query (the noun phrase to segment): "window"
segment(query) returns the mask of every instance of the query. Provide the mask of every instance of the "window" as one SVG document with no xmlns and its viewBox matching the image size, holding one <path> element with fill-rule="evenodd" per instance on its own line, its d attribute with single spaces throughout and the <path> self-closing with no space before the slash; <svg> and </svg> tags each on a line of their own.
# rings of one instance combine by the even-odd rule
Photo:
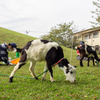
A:
<svg viewBox="0 0 100 100">
<path fill-rule="evenodd" d="M 87 35 L 86 34 L 85 39 L 89 39 L 89 35 Z"/>
<path fill-rule="evenodd" d="M 94 33 L 93 34 L 93 38 L 98 38 L 99 36 L 98 32 Z"/>
</svg>

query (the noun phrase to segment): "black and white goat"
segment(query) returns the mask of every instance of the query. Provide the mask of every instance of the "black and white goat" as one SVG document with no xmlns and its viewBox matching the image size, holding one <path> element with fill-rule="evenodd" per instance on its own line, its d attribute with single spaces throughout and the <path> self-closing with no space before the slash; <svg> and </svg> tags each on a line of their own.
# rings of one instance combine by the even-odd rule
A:
<svg viewBox="0 0 100 100">
<path fill-rule="evenodd" d="M 78 49 L 80 53 L 80 58 L 81 56 L 80 60 L 80 64 L 81 68 L 83 65 L 82 61 L 84 57 L 87 57 L 88 58 L 88 62 L 87 66 L 89 66 L 89 63 L 90 59 L 89 61 L 90 57 L 93 61 L 93 65 L 95 65 L 94 62 L 94 58 L 96 61 L 100 61 L 100 60 L 97 55 L 95 48 L 91 46 L 87 45 L 83 45 L 79 48 Z"/>
<path fill-rule="evenodd" d="M 45 71 L 48 69 L 50 73 L 50 79 L 52 83 L 54 81 L 53 74 L 52 65 L 53 65 L 59 61 L 58 66 L 59 67 L 63 70 L 67 78 L 65 79 L 68 80 L 73 83 L 74 82 L 76 81 L 76 68 L 70 64 L 66 58 L 64 58 L 63 50 L 62 49 L 56 42 L 52 42 L 45 40 L 35 39 L 37 40 L 35 40 L 28 42 L 24 48 L 20 49 L 17 48 L 18 51 L 21 52 L 21 57 L 19 62 L 14 68 L 14 69 L 11 74 L 9 78 L 9 82 L 13 82 L 13 78 L 16 71 L 21 68 L 21 66 L 25 64 L 28 60 L 30 61 L 30 65 L 29 69 L 32 75 L 33 76 L 37 79 L 38 79 L 34 71 L 35 66 L 37 61 L 46 61 L 45 67 L 44 70 Z M 45 74 L 44 72 L 43 77 L 43 81 L 45 78 L 46 72 Z"/>
</svg>

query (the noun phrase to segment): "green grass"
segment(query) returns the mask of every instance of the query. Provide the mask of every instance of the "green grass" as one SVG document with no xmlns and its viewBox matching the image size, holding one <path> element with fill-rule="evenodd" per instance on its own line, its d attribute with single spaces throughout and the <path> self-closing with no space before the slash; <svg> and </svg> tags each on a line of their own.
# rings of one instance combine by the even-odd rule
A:
<svg viewBox="0 0 100 100">
<path fill-rule="evenodd" d="M 63 47 L 64 52 L 66 59 L 67 57 L 69 61 L 72 65 L 76 65 L 77 67 L 76 79 L 76 83 L 70 83 L 69 81 L 65 81 L 65 76 L 62 70 L 57 67 L 57 66 L 53 69 L 55 82 L 51 83 L 50 81 L 50 77 L 49 73 L 47 73 L 45 81 L 42 81 L 42 76 L 39 77 L 39 80 L 25 78 L 21 78 L 15 77 L 14 76 L 13 83 L 9 83 L 9 77 L 0 75 L 0 100 L 100 100 L 100 67 L 96 66 L 93 66 L 92 61 L 90 61 L 90 65 L 88 68 L 87 63 L 87 61 L 83 61 L 84 67 L 80 67 L 79 64 L 79 60 L 76 60 L 76 52 L 74 49 L 72 52 L 72 59 L 70 62 L 71 50 L 71 49 Z M 5 33 L 4 37 L 6 35 L 9 37 L 5 37 L 5 39 L 7 43 L 11 41 L 11 42 L 15 41 L 18 45 L 19 47 L 23 47 L 23 45 L 27 43 L 27 41 L 34 39 L 33 37 L 29 37 L 25 35 L 18 33 L 14 33 L 16 36 L 16 38 L 14 36 L 13 40 L 12 40 L 8 38 L 12 36 L 7 34 L 5 34 L 11 32 L 8 30 L 6 30 L 6 33 L 3 31 Z M 29 67 L 30 63 L 29 62 L 16 72 L 15 76 L 19 76 L 32 77 L 29 71 Z M 10 75 L 14 67 L 15 66 L 9 66 L 3 65 L 5 66 L 0 66 L 0 73 Z M 38 75 L 42 73 L 44 68 L 45 62 L 40 62 L 42 63 L 37 63 L 35 70 L 36 74 Z M 13 59 L 15 59 L 15 53 L 11 52 L 10 51 L 9 56 Z M 20 41 L 16 39 L 17 37 L 17 36 L 23 39 L 20 40 Z M 6 42 L 3 39 L 2 38 L 2 43 Z M 13 31 L 11 31 L 12 33 L 13 34 Z M 1 32 L 1 28 L 0 31 Z M 1 37 L 1 33 L 0 34 Z M 2 63 L 1 61 L 0 63 Z"/>
<path fill-rule="evenodd" d="M 13 31 L 0 27 L 0 44 L 3 43 L 12 43 L 13 42 L 17 44 L 19 46 L 17 47 L 22 47 L 29 41 L 36 39 L 37 38 L 33 38 L 36 36 L 33 37 L 23 34 Z"/>
</svg>

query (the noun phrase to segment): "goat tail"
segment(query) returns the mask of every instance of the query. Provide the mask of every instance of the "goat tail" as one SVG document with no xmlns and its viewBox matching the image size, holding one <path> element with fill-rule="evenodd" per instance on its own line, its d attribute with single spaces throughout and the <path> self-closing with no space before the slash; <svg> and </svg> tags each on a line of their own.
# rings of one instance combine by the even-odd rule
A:
<svg viewBox="0 0 100 100">
<path fill-rule="evenodd" d="M 14 52 L 18 52 L 21 53 L 22 49 L 18 48 L 14 48 Z"/>
<path fill-rule="evenodd" d="M 95 50 L 95 59 L 98 61 L 100 61 L 100 59 L 97 54 Z"/>
</svg>

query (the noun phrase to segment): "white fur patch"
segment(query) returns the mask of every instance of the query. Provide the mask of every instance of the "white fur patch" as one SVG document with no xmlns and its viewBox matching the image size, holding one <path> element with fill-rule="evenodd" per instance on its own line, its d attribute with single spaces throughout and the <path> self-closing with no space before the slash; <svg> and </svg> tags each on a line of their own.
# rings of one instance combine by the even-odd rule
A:
<svg viewBox="0 0 100 100">
<path fill-rule="evenodd" d="M 68 64 L 68 66 L 76 70 L 76 68 L 70 64 Z"/>
<path fill-rule="evenodd" d="M 69 67 L 74 67 L 70 64 L 68 64 Z"/>
<path fill-rule="evenodd" d="M 66 80 L 68 80 L 73 83 L 75 80 L 76 82 L 76 68 L 70 64 L 68 64 L 69 68 L 69 72 L 68 73 L 66 73 L 67 67 L 65 66 L 60 68 L 64 71 L 66 78 Z M 72 74 L 70 72 L 74 72 Z"/>
<path fill-rule="evenodd" d="M 12 51 L 17 52 L 17 49 L 15 48 L 12 49 L 14 50 Z"/>
<path fill-rule="evenodd" d="M 91 47 L 93 51 L 95 51 L 95 47 Z"/>
<path fill-rule="evenodd" d="M 57 50 L 58 44 L 56 42 L 52 42 L 44 43 L 40 41 L 42 40 L 39 39 L 35 39 L 37 40 L 34 40 L 28 50 L 25 50 L 27 54 L 27 59 L 31 59 L 37 61 L 44 61 L 47 53 L 52 47 L 55 47 Z"/>
</svg>

